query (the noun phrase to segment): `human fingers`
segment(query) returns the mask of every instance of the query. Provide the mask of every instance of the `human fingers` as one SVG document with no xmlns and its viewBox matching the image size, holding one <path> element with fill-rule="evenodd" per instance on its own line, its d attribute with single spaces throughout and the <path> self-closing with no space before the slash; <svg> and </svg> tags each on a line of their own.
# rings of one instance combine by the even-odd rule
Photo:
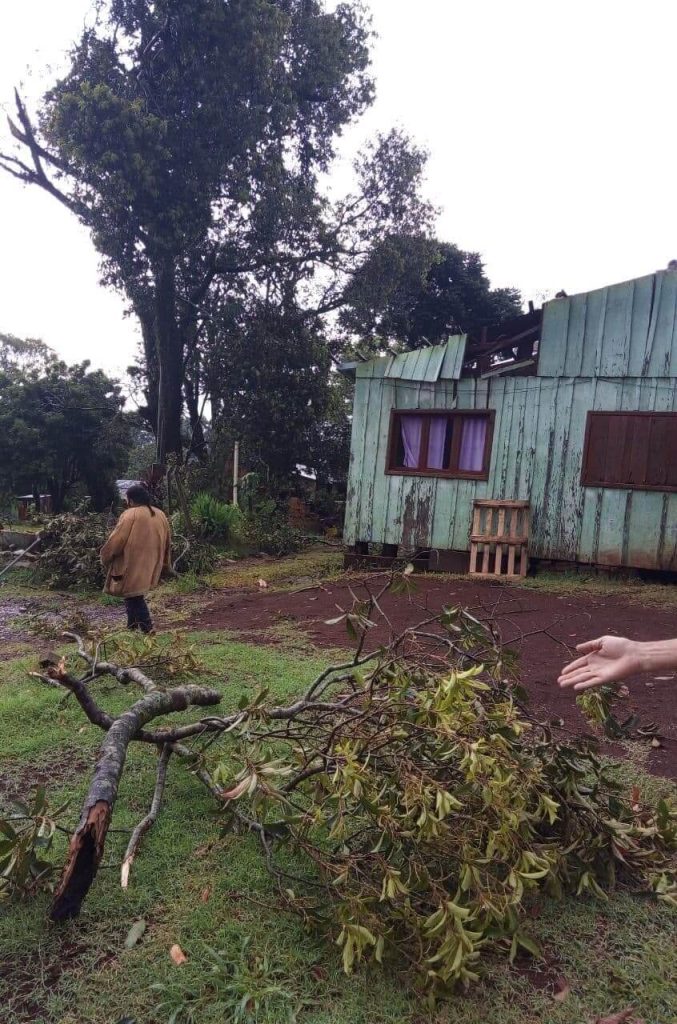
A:
<svg viewBox="0 0 677 1024">
<path fill-rule="evenodd" d="M 586 681 L 581 681 L 575 684 L 573 688 L 575 692 L 581 692 L 603 685 L 605 681 L 599 675 L 594 675 Z"/>
<path fill-rule="evenodd" d="M 576 650 L 582 653 L 587 654 L 601 650 L 603 645 L 603 638 L 598 638 L 577 645 Z"/>
<path fill-rule="evenodd" d="M 580 669 L 588 664 L 588 657 L 584 656 L 575 660 L 563 667 L 561 671 L 561 675 L 567 675 Z"/>
<path fill-rule="evenodd" d="M 561 675 L 558 680 L 560 687 L 565 688 L 569 688 L 573 687 L 575 689 L 578 684 L 583 683 L 593 678 L 597 678 L 591 669 L 585 667 L 574 673 L 566 675 Z"/>
</svg>

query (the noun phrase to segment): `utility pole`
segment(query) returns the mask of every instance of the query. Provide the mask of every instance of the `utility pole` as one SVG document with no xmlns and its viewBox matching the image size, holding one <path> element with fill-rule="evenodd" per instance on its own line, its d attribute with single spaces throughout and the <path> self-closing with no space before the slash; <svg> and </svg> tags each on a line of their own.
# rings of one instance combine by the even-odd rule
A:
<svg viewBox="0 0 677 1024">
<path fill-rule="evenodd" d="M 233 462 L 233 505 L 238 506 L 238 490 L 239 468 L 239 441 L 235 441 L 234 445 Z"/>
</svg>

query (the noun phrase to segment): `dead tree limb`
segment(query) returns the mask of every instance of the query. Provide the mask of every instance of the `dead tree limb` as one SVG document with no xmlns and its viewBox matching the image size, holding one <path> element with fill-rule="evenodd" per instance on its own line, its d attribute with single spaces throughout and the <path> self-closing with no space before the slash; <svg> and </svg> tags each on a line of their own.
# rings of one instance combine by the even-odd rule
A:
<svg viewBox="0 0 677 1024">
<path fill-rule="evenodd" d="M 86 648 L 82 637 L 72 632 L 64 632 L 64 636 L 75 641 L 78 647 L 78 654 L 90 667 L 92 675 L 96 676 L 105 675 L 111 675 L 123 685 L 133 682 L 140 686 L 145 692 L 149 693 L 157 689 L 156 683 L 136 667 L 122 667 L 107 661 L 100 661 L 97 656 L 89 653 Z"/>
<path fill-rule="evenodd" d="M 121 888 L 127 889 L 132 865 L 143 837 L 153 826 L 158 816 L 161 806 L 165 787 L 168 763 L 172 753 L 171 745 L 165 744 L 160 754 L 157 771 L 155 787 L 151 804 L 148 814 L 140 821 L 133 831 L 126 850 L 121 869 Z"/>
<path fill-rule="evenodd" d="M 92 782 L 83 806 L 80 822 L 71 840 L 67 857 L 50 911 L 52 921 L 77 916 L 100 864 L 129 744 L 146 723 L 157 717 L 187 709 L 190 705 L 211 706 L 220 703 L 221 695 L 216 691 L 193 686 L 183 686 L 165 692 L 157 690 L 148 694 L 112 722 L 100 750 Z"/>
</svg>

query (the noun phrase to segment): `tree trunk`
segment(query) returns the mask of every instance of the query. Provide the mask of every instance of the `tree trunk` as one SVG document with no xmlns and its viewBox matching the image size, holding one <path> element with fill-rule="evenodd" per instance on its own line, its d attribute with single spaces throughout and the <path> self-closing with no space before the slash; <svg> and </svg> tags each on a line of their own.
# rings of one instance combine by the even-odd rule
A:
<svg viewBox="0 0 677 1024">
<path fill-rule="evenodd" d="M 152 432 L 156 433 L 158 421 L 158 403 L 159 379 L 158 362 L 154 316 L 136 303 L 135 308 L 141 329 L 146 380 L 146 387 L 144 388 L 147 410 L 144 416 Z"/>
<path fill-rule="evenodd" d="M 59 481 L 55 478 L 51 478 L 48 489 L 51 496 L 52 504 L 52 509 L 54 514 L 59 514 L 63 511 L 63 507 L 67 491 L 67 487 L 63 480 Z M 40 506 L 39 497 L 38 493 L 36 506 L 38 511 Z"/>
<path fill-rule="evenodd" d="M 199 404 L 199 387 L 187 374 L 184 383 L 184 390 L 191 430 L 190 452 L 203 461 L 207 455 L 206 443 Z"/>
<path fill-rule="evenodd" d="M 155 334 L 159 378 L 158 382 L 157 441 L 157 463 L 164 465 L 168 454 L 182 455 L 181 424 L 183 405 L 182 389 L 183 373 L 183 346 L 182 337 L 177 325 L 175 268 L 172 258 L 165 258 L 156 267 L 156 301 Z"/>
</svg>

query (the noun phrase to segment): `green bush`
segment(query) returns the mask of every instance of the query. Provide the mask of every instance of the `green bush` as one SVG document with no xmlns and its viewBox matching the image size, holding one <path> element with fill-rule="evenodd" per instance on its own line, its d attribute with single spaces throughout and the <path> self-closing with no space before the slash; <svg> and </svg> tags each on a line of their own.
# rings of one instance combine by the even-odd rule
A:
<svg viewBox="0 0 677 1024">
<path fill-rule="evenodd" d="M 219 553 L 213 545 L 201 539 L 189 539 L 175 534 L 173 544 L 174 569 L 183 576 L 187 574 L 196 577 L 208 574 L 216 567 L 219 557 Z"/>
<path fill-rule="evenodd" d="M 233 543 L 239 535 L 242 522 L 242 514 L 237 506 L 220 501 L 208 493 L 203 492 L 196 495 L 191 504 L 191 514 L 194 528 L 201 538 L 223 543 Z"/>
<path fill-rule="evenodd" d="M 255 551 L 279 557 L 297 552 L 302 549 L 304 542 L 302 533 L 290 525 L 284 512 L 279 509 L 274 500 L 270 499 L 259 504 L 246 519 L 243 534 L 246 545 Z"/>
</svg>

